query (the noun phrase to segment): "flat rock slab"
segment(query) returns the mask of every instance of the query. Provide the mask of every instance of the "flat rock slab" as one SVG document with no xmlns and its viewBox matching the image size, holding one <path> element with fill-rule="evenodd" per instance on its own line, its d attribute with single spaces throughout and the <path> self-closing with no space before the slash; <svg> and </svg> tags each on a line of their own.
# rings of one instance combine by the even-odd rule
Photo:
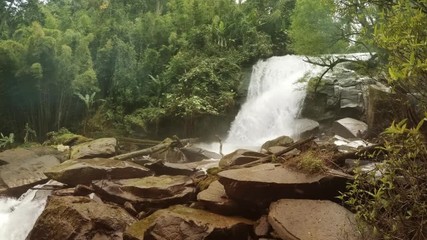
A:
<svg viewBox="0 0 427 240">
<path fill-rule="evenodd" d="M 167 207 L 174 204 L 185 203 L 194 197 L 195 189 L 191 186 L 194 182 L 188 176 L 170 176 L 164 175 L 162 176 L 154 176 L 142 178 L 115 180 L 105 181 L 107 180 L 102 180 L 94 181 L 92 185 L 97 193 L 110 201 L 122 204 L 126 202 L 130 202 L 139 210 L 141 210 L 152 207 Z"/>
<path fill-rule="evenodd" d="M 328 199 L 336 197 L 340 191 L 344 191 L 346 184 L 352 177 L 336 170 L 331 170 L 317 174 L 307 174 L 296 171 L 287 166 L 269 163 L 259 165 L 249 168 L 245 168 L 222 171 L 218 174 L 220 183 L 223 185 L 227 194 L 231 199 L 254 206 L 263 208 L 268 207 L 271 202 L 284 198 L 298 198 L 321 199 Z"/>
<path fill-rule="evenodd" d="M 197 196 L 197 200 L 199 201 L 210 211 L 226 215 L 235 215 L 242 210 L 237 202 L 227 197 L 224 187 L 219 181 L 213 181 L 206 190 L 201 191 Z"/>
<path fill-rule="evenodd" d="M 12 161 L 8 164 L 0 166 L 0 193 L 6 193 L 15 195 L 24 192 L 29 188 L 35 185 L 43 182 L 48 180 L 47 176 L 43 172 L 52 167 L 59 165 L 60 161 L 56 157 L 47 155 L 49 156 L 44 156 L 38 157 L 22 160 L 16 160 Z"/>
<path fill-rule="evenodd" d="M 127 227 L 135 222 L 135 219 L 131 216 L 122 208 L 115 206 L 98 202 L 85 197 L 65 196 L 67 197 L 50 196 L 44 210 L 36 222 L 32 230 L 26 240 L 49 240 L 72 239 L 101 239 L 110 240 L 123 239 L 123 233 Z"/>
<path fill-rule="evenodd" d="M 344 118 L 334 122 L 332 127 L 332 131 L 336 134 L 342 137 L 347 138 L 356 138 L 361 137 L 365 135 L 368 129 L 368 125 L 365 123 L 361 121 L 351 118 Z"/>
<path fill-rule="evenodd" d="M 72 147 L 70 155 L 70 159 L 82 159 L 87 158 L 104 157 L 108 157 L 112 156 L 116 154 L 117 140 L 114 138 L 101 138 L 95 140 L 77 145 Z"/>
<path fill-rule="evenodd" d="M 362 239 L 357 229 L 357 225 L 353 214 L 343 207 L 335 203 L 325 200 L 283 199 L 271 204 L 268 218 L 269 222 L 275 231 L 282 239 L 291 240 L 360 240 Z"/>
<path fill-rule="evenodd" d="M 0 152 L 0 162 L 3 164 L 0 164 L 1 165 L 9 163 L 31 159 L 39 157 L 39 155 L 32 151 L 24 148 L 14 148 L 16 149 L 5 150 L 7 151 Z"/>
<path fill-rule="evenodd" d="M 80 184 L 90 184 L 93 180 L 108 179 L 118 179 L 135 178 L 151 176 L 152 172 L 148 169 L 140 165 L 130 162 L 118 160 L 98 158 L 93 159 L 79 159 L 66 161 L 59 165 L 53 167 L 46 171 L 45 175 L 54 180 L 73 186 Z"/>
<path fill-rule="evenodd" d="M 244 218 L 230 217 L 223 216 L 202 210 L 190 208 L 184 206 L 179 205 L 158 211 L 146 218 L 133 224 L 125 231 L 125 240 L 141 240 L 145 239 L 160 240 L 202 240 L 206 239 L 217 240 L 247 240 L 251 231 L 253 222 Z"/>
</svg>

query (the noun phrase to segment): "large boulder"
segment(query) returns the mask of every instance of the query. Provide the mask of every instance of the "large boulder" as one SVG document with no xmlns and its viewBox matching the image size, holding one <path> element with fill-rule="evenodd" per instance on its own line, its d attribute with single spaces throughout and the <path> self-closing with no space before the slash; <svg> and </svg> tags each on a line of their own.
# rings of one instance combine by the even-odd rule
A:
<svg viewBox="0 0 427 240">
<path fill-rule="evenodd" d="M 288 136 L 281 136 L 276 138 L 265 142 L 261 147 L 261 149 L 265 149 L 266 150 L 271 147 L 276 146 L 286 146 L 291 144 L 295 141 L 293 139 Z"/>
<path fill-rule="evenodd" d="M 135 219 L 120 207 L 101 203 L 90 199 L 86 197 L 78 197 L 70 196 L 64 197 L 50 196 L 43 212 L 38 219 L 26 240 L 60 240 L 67 239 L 84 240 L 89 239 L 96 240 L 100 239 L 107 240 L 114 240 L 123 239 L 123 233 L 128 226 L 135 222 Z"/>
<path fill-rule="evenodd" d="M 330 201 L 310 200 L 300 199 L 302 200 L 292 199 L 283 199 L 271 204 L 268 219 L 276 234 L 283 239 L 290 240 L 360 240 L 362 239 L 358 231 L 354 215 L 346 209 L 339 205 Z"/>
<path fill-rule="evenodd" d="M 23 193 L 28 189 L 33 186 L 44 182 L 48 180 L 47 176 L 43 172 L 50 168 L 60 164 L 60 161 L 55 157 L 50 155 L 38 157 L 29 151 L 24 150 L 20 150 L 10 151 L 13 152 L 18 153 L 15 159 L 5 158 L 10 163 L 0 166 L 0 194 L 6 194 L 16 196 L 18 196 Z"/>
<path fill-rule="evenodd" d="M 316 121 L 310 119 L 304 118 L 302 119 L 298 119 L 295 121 L 294 128 L 296 129 L 295 132 L 297 132 L 299 138 L 306 138 L 317 135 L 319 131 L 319 128 L 320 124 Z"/>
<path fill-rule="evenodd" d="M 93 159 L 79 159 L 66 161 L 59 165 L 53 167 L 44 172 L 46 176 L 57 181 L 73 186 L 79 184 L 90 184 L 93 180 L 106 179 L 113 179 L 136 178 L 140 177 L 151 176 L 152 172 L 148 169 L 140 165 L 130 162 L 110 159 L 97 158 Z"/>
<path fill-rule="evenodd" d="M 128 202 L 130 203 L 139 211 L 145 210 L 151 208 L 158 208 L 167 207 L 174 204 L 185 203 L 194 198 L 195 192 L 192 179 L 186 176 L 171 176 L 164 175 L 160 176 L 154 176 L 142 178 L 115 180 L 102 180 L 94 181 L 92 185 L 98 194 L 109 201 L 121 204 Z"/>
<path fill-rule="evenodd" d="M 116 154 L 117 142 L 118 141 L 114 138 L 102 138 L 87 142 L 74 146 L 71 148 L 70 159 L 78 159 L 102 157 L 108 157 L 112 156 Z"/>
<path fill-rule="evenodd" d="M 324 199 L 332 199 L 339 195 L 339 191 L 344 191 L 346 184 L 351 178 L 350 176 L 341 172 L 332 169 L 316 174 L 310 174 L 299 172 L 285 165 L 267 163 L 248 168 L 228 170 L 218 173 L 220 183 L 224 186 L 227 196 L 241 203 L 254 208 L 262 209 L 269 206 L 271 202 L 284 198 L 295 198 Z"/>
<path fill-rule="evenodd" d="M 39 155 L 33 151 L 23 148 L 14 148 L 16 149 L 5 150 L 7 151 L 0 152 L 0 165 L 21 161 L 34 158 L 39 157 Z"/>
<path fill-rule="evenodd" d="M 220 161 L 219 162 L 219 167 L 224 168 L 225 168 L 236 165 L 240 165 L 252 162 L 257 160 L 262 157 L 265 157 L 266 155 L 262 153 L 256 152 L 250 150 L 242 149 L 238 149 L 233 152 L 222 157 Z"/>
<path fill-rule="evenodd" d="M 224 187 L 219 181 L 215 181 L 210 184 L 208 188 L 200 192 L 197 196 L 197 200 L 203 204 L 208 210 L 221 214 L 228 215 L 236 215 L 242 211 L 242 209 L 237 202 L 227 197 Z"/>
<path fill-rule="evenodd" d="M 357 138 L 365 136 L 367 134 L 368 126 L 367 124 L 361 121 L 351 118 L 344 118 L 334 122 L 333 125 L 332 130 L 335 134 L 345 138 Z"/>
<path fill-rule="evenodd" d="M 203 240 L 207 239 L 214 240 L 247 240 L 250 234 L 253 222 L 246 219 L 234 217 L 227 217 L 201 210 L 178 205 L 166 209 L 160 210 L 148 217 L 132 225 L 126 230 L 125 235 L 126 240 L 177 240 Z"/>
</svg>

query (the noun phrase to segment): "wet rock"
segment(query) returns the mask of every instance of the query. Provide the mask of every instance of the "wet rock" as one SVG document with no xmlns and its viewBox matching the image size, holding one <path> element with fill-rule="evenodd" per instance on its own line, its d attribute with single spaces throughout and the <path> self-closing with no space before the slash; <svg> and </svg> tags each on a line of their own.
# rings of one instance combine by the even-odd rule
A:
<svg viewBox="0 0 427 240">
<path fill-rule="evenodd" d="M 118 179 L 144 177 L 152 175 L 152 172 L 148 169 L 135 163 L 124 161 L 110 159 L 97 158 L 93 159 L 79 159 L 66 161 L 59 165 L 52 167 L 44 173 L 50 178 L 66 184 L 74 186 L 78 184 L 90 184 L 93 180 L 106 179 Z"/>
<path fill-rule="evenodd" d="M 357 225 L 353 214 L 346 209 L 339 205 L 330 201 L 310 200 L 284 199 L 271 204 L 268 219 L 275 232 L 283 239 L 292 240 L 345 240 L 362 240 L 357 230 Z"/>
<path fill-rule="evenodd" d="M 306 118 L 302 119 L 296 119 L 294 127 L 296 132 L 299 138 L 308 138 L 312 136 L 316 136 L 318 133 L 320 124 L 316 121 L 309 119 Z"/>
<path fill-rule="evenodd" d="M 18 196 L 23 193 L 31 187 L 35 185 L 40 184 L 47 181 L 48 179 L 46 175 L 43 172 L 52 167 L 61 163 L 56 157 L 52 156 L 45 156 L 30 158 L 25 158 L 28 157 L 34 156 L 34 154 L 27 151 L 17 150 L 19 151 L 11 151 L 19 153 L 15 159 L 7 159 L 10 163 L 0 166 L 0 194 L 6 194 L 11 195 Z"/>
<path fill-rule="evenodd" d="M 224 156 L 219 162 L 219 167 L 224 168 L 225 168 L 236 165 L 240 165 L 252 162 L 257 160 L 262 157 L 266 156 L 265 154 L 244 149 L 239 149 L 237 150 Z"/>
<path fill-rule="evenodd" d="M 150 208 L 158 208 L 167 207 L 175 204 L 184 203 L 194 198 L 195 194 L 195 189 L 191 186 L 193 183 L 190 177 L 184 176 L 170 176 L 164 175 L 156 177 L 154 176 L 142 178 L 115 180 L 102 180 L 94 181 L 92 185 L 97 193 L 109 201 L 121 204 L 128 202 L 132 204 L 138 212 Z"/>
<path fill-rule="evenodd" d="M 200 148 L 194 147 L 183 147 L 185 148 L 180 148 L 180 150 L 184 155 L 186 159 L 186 162 L 194 162 L 203 160 L 208 159 L 220 159 L 221 157 L 221 155 L 214 152 L 208 151 Z"/>
<path fill-rule="evenodd" d="M 293 139 L 288 136 L 281 136 L 272 140 L 270 140 L 264 143 L 261 147 L 261 149 L 268 149 L 269 147 L 278 146 L 286 146 L 292 144 L 294 142 Z"/>
<path fill-rule="evenodd" d="M 367 124 L 361 121 L 351 118 L 345 118 L 338 120 L 333 123 L 332 131 L 336 134 L 342 137 L 347 138 L 356 138 L 365 136 L 367 132 L 368 126 Z"/>
<path fill-rule="evenodd" d="M 201 191 L 197 196 L 197 200 L 201 202 L 206 209 L 213 212 L 226 215 L 236 215 L 242 212 L 241 206 L 240 208 L 238 203 L 233 200 L 229 199 L 225 192 L 224 186 L 218 181 L 213 181 L 206 190 Z"/>
<path fill-rule="evenodd" d="M 39 157 L 39 155 L 34 152 L 24 148 L 14 148 L 16 149 L 5 150 L 7 151 L 0 152 L 0 160 L 2 163 L 1 165 L 25 160 Z"/>
<path fill-rule="evenodd" d="M 153 163 L 144 164 L 144 167 L 145 166 L 150 169 L 156 173 L 156 175 L 185 175 L 189 176 L 194 174 L 200 171 L 202 171 L 212 166 L 217 166 L 218 162 L 219 161 L 213 160 L 202 160 L 202 161 L 186 163 L 172 163 L 160 161 L 157 161 Z"/>
<path fill-rule="evenodd" d="M 232 199 L 237 201 L 242 204 L 248 205 L 256 209 L 262 209 L 269 206 L 270 203 L 279 199 L 286 198 L 331 199 L 339 195 L 339 191 L 344 191 L 346 184 L 351 178 L 351 176 L 332 169 L 318 174 L 309 174 L 298 172 L 287 166 L 269 163 L 247 168 L 228 170 L 218 173 L 220 183 L 224 186 L 227 195 Z"/>
<path fill-rule="evenodd" d="M 116 154 L 117 140 L 114 138 L 101 138 L 88 142 L 84 143 L 74 146 L 71 148 L 70 159 L 82 159 L 87 158 L 106 157 L 110 157 Z"/>
<path fill-rule="evenodd" d="M 148 217 L 132 225 L 126 230 L 125 235 L 126 240 L 175 240 L 202 240 L 206 239 L 217 240 L 247 240 L 251 232 L 253 222 L 247 219 L 232 217 L 227 217 L 201 210 L 178 205 L 166 209 L 160 210 Z"/>
<path fill-rule="evenodd" d="M 26 239 L 31 240 L 53 240 L 72 239 L 81 240 L 92 239 L 115 240 L 123 239 L 123 233 L 128 226 L 135 222 L 135 219 L 120 207 L 101 203 L 90 199 L 86 197 L 78 197 L 70 196 L 66 197 L 50 196 L 45 209 L 36 222 L 32 230 Z"/>
</svg>

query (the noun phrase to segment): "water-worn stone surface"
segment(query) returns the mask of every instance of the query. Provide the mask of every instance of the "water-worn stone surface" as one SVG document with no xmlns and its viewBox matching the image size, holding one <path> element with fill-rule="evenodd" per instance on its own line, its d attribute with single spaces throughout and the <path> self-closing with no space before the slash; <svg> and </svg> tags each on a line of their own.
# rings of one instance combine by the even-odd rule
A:
<svg viewBox="0 0 427 240">
<path fill-rule="evenodd" d="M 52 167 L 60 164 L 60 161 L 56 157 L 47 155 L 48 156 L 35 157 L 31 157 L 35 155 L 26 151 L 18 150 L 17 152 L 21 152 L 22 155 L 18 154 L 16 159 L 12 160 L 10 158 L 10 163 L 0 166 L 0 194 L 18 195 L 18 196 L 24 192 L 28 189 L 33 186 L 44 182 L 48 180 L 47 176 L 43 172 Z"/>
<path fill-rule="evenodd" d="M 195 191 L 191 185 L 193 184 L 191 178 L 184 176 L 170 176 L 164 175 L 162 176 L 154 176 L 142 178 L 138 178 L 117 180 L 99 180 L 93 182 L 93 186 L 96 192 L 104 198 L 110 201 L 122 204 L 129 202 L 139 211 L 149 208 L 167 207 L 174 204 L 185 203 L 194 197 Z"/>
<path fill-rule="evenodd" d="M 255 161 L 262 157 L 266 156 L 265 154 L 244 149 L 238 149 L 233 152 L 222 157 L 220 161 L 219 162 L 219 167 L 224 168 L 225 168 L 236 165 L 240 165 Z"/>
<path fill-rule="evenodd" d="M 116 154 L 117 140 L 114 138 L 101 138 L 88 142 L 84 143 L 74 146 L 71 148 L 70 159 L 82 159 L 87 158 L 104 157 L 108 157 L 112 156 Z"/>
<path fill-rule="evenodd" d="M 307 174 L 296 171 L 287 166 L 269 163 L 247 168 L 228 170 L 218 173 L 220 183 L 224 186 L 227 195 L 232 199 L 251 206 L 261 208 L 268 207 L 270 203 L 282 198 L 332 199 L 339 194 L 339 191 L 344 191 L 346 183 L 352 178 L 344 173 L 332 169 L 318 174 Z"/>
<path fill-rule="evenodd" d="M 61 164 L 51 168 L 45 172 L 46 176 L 57 181 L 70 185 L 85 184 L 90 184 L 93 180 L 106 179 L 115 179 L 136 178 L 140 177 L 151 176 L 152 172 L 148 169 L 135 163 L 124 161 L 110 159 L 96 158 L 94 159 L 84 159 L 70 160 L 66 161 Z"/>
<path fill-rule="evenodd" d="M 253 222 L 244 218 L 228 217 L 219 215 L 202 210 L 190 208 L 184 206 L 178 205 L 166 209 L 160 210 L 148 217 L 131 225 L 125 232 L 125 239 L 128 240 L 179 240 L 202 240 L 206 239 L 215 240 L 247 240 L 249 236 Z"/>
<path fill-rule="evenodd" d="M 225 192 L 224 186 L 218 181 L 213 181 L 206 190 L 201 191 L 197 196 L 197 200 L 201 202 L 207 209 L 213 212 L 228 215 L 232 215 L 237 214 L 243 210 L 236 201 L 229 199 Z"/>
<path fill-rule="evenodd" d="M 288 136 L 281 136 L 276 138 L 265 142 L 261 147 L 261 149 L 267 149 L 274 146 L 285 146 L 293 143 L 294 141 L 293 139 Z"/>
<path fill-rule="evenodd" d="M 89 239 L 96 240 L 116 240 L 123 239 L 123 233 L 128 226 L 135 222 L 135 219 L 120 207 L 97 202 L 86 197 L 78 197 L 70 196 L 64 197 L 54 196 L 50 196 L 45 209 L 36 222 L 34 227 L 28 236 L 26 240 L 62 240 L 66 239 L 81 240 L 85 240 Z"/>
<path fill-rule="evenodd" d="M 186 159 L 186 162 L 194 162 L 203 160 L 208 159 L 220 159 L 221 157 L 221 155 L 217 153 L 209 151 L 196 147 L 183 147 L 185 148 L 180 148 L 180 150 L 184 155 Z"/>
<path fill-rule="evenodd" d="M 269 222 L 275 231 L 282 239 L 291 240 L 362 240 L 358 232 L 354 215 L 346 209 L 339 205 L 330 201 L 286 199 L 283 199 L 271 204 L 268 218 Z"/>
<path fill-rule="evenodd" d="M 351 118 L 344 118 L 334 122 L 333 125 L 332 131 L 336 134 L 342 137 L 347 138 L 355 138 L 362 137 L 366 135 L 368 129 L 368 125 L 365 123 L 361 121 Z"/>
</svg>

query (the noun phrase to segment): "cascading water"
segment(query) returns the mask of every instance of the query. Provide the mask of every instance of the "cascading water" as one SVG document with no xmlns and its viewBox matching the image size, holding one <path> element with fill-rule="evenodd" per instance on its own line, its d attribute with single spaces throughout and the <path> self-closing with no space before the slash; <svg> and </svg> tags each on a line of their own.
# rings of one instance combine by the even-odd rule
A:
<svg viewBox="0 0 427 240">
<path fill-rule="evenodd" d="M 30 189 L 18 199 L 10 198 L 0 198 L 0 240 L 25 240 L 37 219 L 42 212 L 46 203 L 47 198 L 51 191 L 44 191 L 32 190 Z M 41 187 L 44 185 L 39 185 L 35 187 Z"/>
<path fill-rule="evenodd" d="M 303 61 L 304 57 L 291 55 L 279 57 L 273 57 L 263 61 L 259 61 L 253 68 L 246 102 L 243 105 L 231 126 L 228 136 L 224 143 L 225 148 L 229 149 L 237 147 L 258 147 L 267 140 L 283 135 L 296 136 L 298 133 L 295 127 L 295 120 L 298 116 L 301 104 L 305 96 L 305 89 L 306 83 L 298 81 L 306 77 L 318 74 L 322 68 Z"/>
</svg>

